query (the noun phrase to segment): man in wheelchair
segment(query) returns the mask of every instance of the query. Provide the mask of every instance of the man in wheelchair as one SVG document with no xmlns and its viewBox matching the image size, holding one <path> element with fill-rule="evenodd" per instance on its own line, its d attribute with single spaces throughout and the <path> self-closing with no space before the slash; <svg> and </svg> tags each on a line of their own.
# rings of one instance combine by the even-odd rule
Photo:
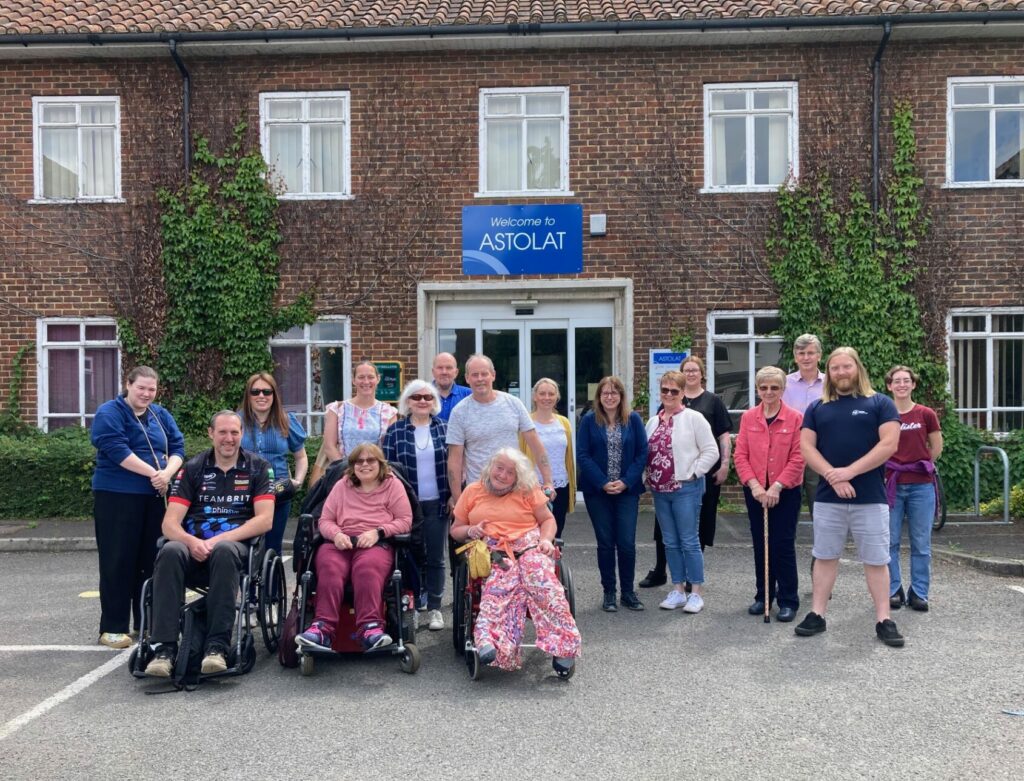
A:
<svg viewBox="0 0 1024 781">
<path fill-rule="evenodd" d="M 156 559 L 153 577 L 153 626 L 151 640 L 158 648 L 144 671 L 148 676 L 171 677 L 177 650 L 181 611 L 186 583 L 209 582 L 206 600 L 208 629 L 201 670 L 204 675 L 226 671 L 241 574 L 247 562 L 249 541 L 269 531 L 273 521 L 274 497 L 269 464 L 255 454 L 241 450 L 242 426 L 238 413 L 224 409 L 213 416 L 208 431 L 213 447 L 189 460 L 178 473 L 169 492 L 169 501 L 161 529 L 166 541 Z"/>
</svg>

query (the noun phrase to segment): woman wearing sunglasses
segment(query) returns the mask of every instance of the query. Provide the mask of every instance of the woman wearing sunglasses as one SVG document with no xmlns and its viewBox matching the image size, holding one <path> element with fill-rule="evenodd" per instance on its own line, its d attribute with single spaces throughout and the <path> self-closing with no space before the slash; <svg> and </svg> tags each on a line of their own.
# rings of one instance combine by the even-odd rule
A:
<svg viewBox="0 0 1024 781">
<path fill-rule="evenodd" d="M 744 488 L 754 552 L 756 593 L 748 612 L 753 615 L 765 615 L 765 602 L 778 601 L 778 621 L 787 622 L 794 620 L 799 604 L 795 541 L 801 498 L 804 464 L 800 449 L 802 414 L 782 402 L 782 395 L 786 387 L 786 375 L 781 369 L 769 366 L 757 371 L 755 382 L 760 404 L 742 414 L 734 457 L 738 477 Z M 764 580 L 764 508 L 768 509 L 768 555 L 769 583 L 766 591 Z"/>
<path fill-rule="evenodd" d="M 445 570 L 444 560 L 448 546 L 448 504 L 450 497 L 447 474 L 446 423 L 440 418 L 441 404 L 436 388 L 425 380 L 417 379 L 407 384 L 399 400 L 399 413 L 404 417 L 389 428 L 385 434 L 383 449 L 386 460 L 402 467 L 408 480 L 415 489 L 424 515 L 423 534 L 426 551 L 425 577 L 426 603 L 428 628 L 433 631 L 443 630 L 444 622 L 440 608 L 444 592 Z"/>
<path fill-rule="evenodd" d="M 704 581 L 704 562 L 699 540 L 699 517 L 706 475 L 719 458 L 719 449 L 711 428 L 702 414 L 684 406 L 682 399 L 685 379 L 681 371 L 669 371 L 660 380 L 660 396 L 663 408 L 647 422 L 646 429 L 648 437 L 647 484 L 653 496 L 657 519 L 663 536 L 673 588 L 659 606 L 664 609 L 683 608 L 684 612 L 697 613 L 703 609 L 702 585 Z M 683 585 L 689 581 L 693 591 L 688 596 Z"/>
<path fill-rule="evenodd" d="M 280 553 L 286 524 L 290 513 L 291 499 L 296 489 L 302 485 L 307 472 L 308 460 L 304 447 L 306 432 L 293 414 L 285 412 L 276 381 L 269 372 L 257 372 L 247 380 L 240 413 L 243 421 L 242 448 L 257 454 L 269 462 L 273 470 L 276 499 L 272 530 L 265 535 L 266 547 Z M 292 477 L 287 462 L 287 454 L 292 453 L 295 464 L 295 473 Z"/>
</svg>

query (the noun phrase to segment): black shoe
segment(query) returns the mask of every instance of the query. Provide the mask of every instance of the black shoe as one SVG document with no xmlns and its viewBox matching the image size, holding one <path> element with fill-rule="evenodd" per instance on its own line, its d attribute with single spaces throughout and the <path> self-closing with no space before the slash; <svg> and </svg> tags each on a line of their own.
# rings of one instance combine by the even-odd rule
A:
<svg viewBox="0 0 1024 781">
<path fill-rule="evenodd" d="M 903 647 L 905 642 L 904 638 L 899 632 L 894 622 L 890 618 L 876 624 L 876 633 L 879 639 L 888 646 L 897 647 Z"/>
<path fill-rule="evenodd" d="M 621 596 L 621 604 L 628 609 L 635 611 L 643 611 L 645 608 L 643 604 L 638 597 L 635 592 L 623 592 Z"/>
<path fill-rule="evenodd" d="M 660 572 L 652 569 L 648 572 L 646 577 L 638 583 L 640 588 L 649 588 L 662 586 L 667 583 L 667 575 L 664 571 Z"/>
<path fill-rule="evenodd" d="M 895 594 L 891 595 L 889 599 L 890 607 L 893 610 L 897 610 L 902 608 L 906 601 L 903 587 L 901 585 L 899 589 Z"/>
<path fill-rule="evenodd" d="M 907 602 L 913 610 L 923 612 L 928 612 L 929 608 L 929 604 L 927 600 L 920 597 L 915 593 L 912 587 L 910 587 L 907 597 Z"/>
<path fill-rule="evenodd" d="M 685 581 L 687 582 L 684 582 L 684 592 L 688 594 L 693 592 L 692 591 L 692 585 L 689 581 Z"/>
<path fill-rule="evenodd" d="M 794 632 L 800 636 L 812 636 L 826 631 L 826 620 L 821 616 L 813 612 L 809 612 L 803 621 L 795 627 Z"/>
<path fill-rule="evenodd" d="M 765 610 L 765 604 L 763 600 L 755 600 L 748 608 L 748 613 L 751 615 L 763 615 Z"/>
<path fill-rule="evenodd" d="M 553 657 L 552 664 L 554 670 L 560 677 L 566 677 L 574 667 L 575 662 L 574 658 L 566 657 Z"/>
<path fill-rule="evenodd" d="M 777 616 L 777 620 L 781 622 L 792 622 L 796 616 L 796 612 L 794 608 L 790 607 L 783 607 L 779 609 Z"/>
<path fill-rule="evenodd" d="M 602 609 L 606 612 L 617 612 L 616 594 L 613 590 L 612 592 L 605 592 L 603 600 Z"/>
</svg>

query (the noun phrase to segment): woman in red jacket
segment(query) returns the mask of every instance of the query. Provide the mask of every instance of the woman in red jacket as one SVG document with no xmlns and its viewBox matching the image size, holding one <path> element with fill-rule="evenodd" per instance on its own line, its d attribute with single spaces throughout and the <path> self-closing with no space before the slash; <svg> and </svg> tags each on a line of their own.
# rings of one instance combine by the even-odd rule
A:
<svg viewBox="0 0 1024 781">
<path fill-rule="evenodd" d="M 754 377 L 760 404 L 742 415 L 733 461 L 744 490 L 754 550 L 756 596 L 748 611 L 751 615 L 763 615 L 765 608 L 765 599 L 778 601 L 778 621 L 788 622 L 794 619 L 799 605 L 795 542 L 804 465 L 800 449 L 802 414 L 782 403 L 782 394 L 786 385 L 786 374 L 777 367 L 764 367 Z M 764 554 L 763 519 L 764 507 L 769 509 L 769 586 L 766 594 L 764 579 Z"/>
</svg>

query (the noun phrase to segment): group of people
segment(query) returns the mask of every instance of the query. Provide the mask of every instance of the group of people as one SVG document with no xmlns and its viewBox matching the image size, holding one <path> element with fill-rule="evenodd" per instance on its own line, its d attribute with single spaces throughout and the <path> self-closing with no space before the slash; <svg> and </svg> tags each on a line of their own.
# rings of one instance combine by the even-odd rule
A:
<svg viewBox="0 0 1024 781">
<path fill-rule="evenodd" d="M 325 503 L 318 525 L 325 542 L 317 553 L 318 587 L 314 620 L 297 642 L 330 647 L 346 582 L 351 582 L 363 644 L 369 650 L 391 643 L 382 621 L 381 593 L 390 568 L 389 538 L 411 528 L 410 501 L 388 464 L 400 465 L 424 512 L 425 565 L 419 586 L 429 629 L 444 629 L 445 558 L 454 572 L 456 544 L 481 538 L 500 561 L 485 584 L 474 639 L 482 660 L 510 670 L 520 665 L 519 646 L 527 611 L 536 625 L 538 643 L 563 673 L 580 653 L 580 636 L 555 572 L 554 556 L 579 485 L 595 533 L 604 611 L 645 609 L 635 589 L 637 515 L 641 493 L 650 490 L 656 513 L 657 561 L 640 586 L 672 585 L 659 607 L 698 614 L 704 607 L 704 549 L 713 544 L 719 493 L 733 462 L 748 506 L 755 573 L 751 615 L 777 604 L 779 621 L 794 621 L 799 605 L 795 537 L 803 492 L 814 524 L 812 609 L 794 631 L 804 637 L 826 631 L 824 617 L 847 534 L 852 533 L 876 609 L 876 635 L 889 646 L 904 644 L 889 612 L 904 605 L 927 611 L 935 463 L 943 440 L 935 412 L 913 401 L 918 376 L 907 366 L 894 366 L 885 379 L 892 398 L 875 393 L 855 349 L 836 348 L 820 370 L 822 347 L 816 335 L 804 334 L 794 344 L 795 373 L 765 366 L 755 376 L 759 404 L 742 415 L 733 453 L 731 419 L 721 399 L 704 389 L 705 364 L 695 355 L 659 379 L 660 409 L 646 423 L 631 408 L 623 380 L 609 375 L 598 382 L 592 407 L 577 425 L 575 449 L 571 423 L 556 411 L 561 394 L 557 382 L 543 377 L 532 388 L 532 412 L 517 396 L 494 389 L 495 369 L 487 355 L 472 355 L 465 364 L 466 387 L 457 383 L 458 364 L 448 352 L 435 357 L 431 381 L 415 379 L 404 387 L 397 409 L 375 398 L 380 375 L 369 360 L 354 367 L 354 397 L 328 405 L 319 467 L 342 460 L 347 468 Z M 306 433 L 293 414 L 286 413 L 274 377 L 262 371 L 249 377 L 239 409 L 214 414 L 208 429 L 212 447 L 185 463 L 184 439 L 169 411 L 154 402 L 159 377 L 144 365 L 129 372 L 124 393 L 99 407 L 91 430 L 98 457 L 93 482 L 101 593 L 100 643 L 125 648 L 139 628 L 139 591 L 144 579 L 154 577 L 153 634 L 158 651 L 146 672 L 169 676 L 177 639 L 178 617 L 185 581 L 199 573 L 209 582 L 209 628 L 203 672 L 224 670 L 246 541 L 265 534 L 268 547 L 279 551 L 293 493 L 307 478 Z M 904 591 L 898 555 L 904 518 L 910 528 L 910 582 Z M 168 540 L 157 556 L 156 542 L 161 533 Z"/>
</svg>

